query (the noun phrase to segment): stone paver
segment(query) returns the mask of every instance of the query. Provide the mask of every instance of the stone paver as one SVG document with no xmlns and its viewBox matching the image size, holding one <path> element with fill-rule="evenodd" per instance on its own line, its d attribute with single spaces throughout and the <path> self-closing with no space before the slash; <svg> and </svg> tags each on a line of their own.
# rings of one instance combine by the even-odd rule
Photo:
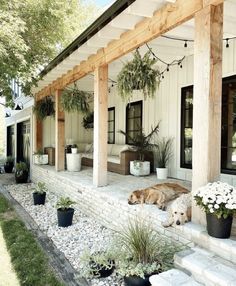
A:
<svg viewBox="0 0 236 286">
<path fill-rule="evenodd" d="M 1 228 L 0 226 L 0 266 L 1 264 L 0 271 L 0 286 L 20 286 L 20 285 L 15 272 L 12 266 L 10 257 L 7 251 L 6 244 L 4 240 Z"/>
</svg>

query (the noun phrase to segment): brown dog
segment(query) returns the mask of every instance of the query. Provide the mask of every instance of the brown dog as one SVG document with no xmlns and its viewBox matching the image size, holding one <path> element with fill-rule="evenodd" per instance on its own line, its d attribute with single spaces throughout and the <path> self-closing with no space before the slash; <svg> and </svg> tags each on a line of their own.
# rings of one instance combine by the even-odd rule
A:
<svg viewBox="0 0 236 286">
<path fill-rule="evenodd" d="M 130 204 L 144 204 L 142 203 L 151 204 L 156 204 L 159 208 L 164 210 L 166 207 L 166 203 L 178 197 L 182 194 L 185 193 L 189 193 L 189 191 L 185 188 L 175 183 L 164 183 L 162 184 L 157 184 L 148 188 L 139 190 L 133 191 L 128 200 L 129 205 Z"/>
</svg>

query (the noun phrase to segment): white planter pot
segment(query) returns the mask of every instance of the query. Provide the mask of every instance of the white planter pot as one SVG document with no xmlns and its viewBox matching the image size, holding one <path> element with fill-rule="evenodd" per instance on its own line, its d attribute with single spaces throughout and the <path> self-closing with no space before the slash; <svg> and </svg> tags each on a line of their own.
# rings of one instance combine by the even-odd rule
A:
<svg viewBox="0 0 236 286">
<path fill-rule="evenodd" d="M 76 154 L 78 150 L 78 148 L 71 148 L 71 150 L 72 154 Z"/>
<path fill-rule="evenodd" d="M 66 153 L 67 165 L 67 170 L 73 172 L 80 171 L 81 169 L 81 154 L 68 153 L 67 155 Z"/>
<path fill-rule="evenodd" d="M 161 179 L 162 180 L 167 179 L 168 173 L 168 168 L 156 168 L 157 178 L 157 179 Z"/>
<path fill-rule="evenodd" d="M 33 155 L 34 160 L 34 164 L 39 165 L 44 165 L 48 164 L 48 154 L 45 154 L 41 155 Z"/>
<path fill-rule="evenodd" d="M 150 174 L 150 162 L 148 161 L 143 161 L 145 162 L 139 161 L 130 161 L 130 173 L 135 176 L 146 176 Z"/>
</svg>

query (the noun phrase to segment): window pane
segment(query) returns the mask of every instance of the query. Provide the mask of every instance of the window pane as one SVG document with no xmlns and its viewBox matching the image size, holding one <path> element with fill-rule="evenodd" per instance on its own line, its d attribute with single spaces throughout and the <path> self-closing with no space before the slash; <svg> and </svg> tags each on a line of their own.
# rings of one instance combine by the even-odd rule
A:
<svg viewBox="0 0 236 286">
<path fill-rule="evenodd" d="M 110 108 L 108 111 L 108 143 L 113 144 L 115 143 L 115 108 Z"/>
</svg>

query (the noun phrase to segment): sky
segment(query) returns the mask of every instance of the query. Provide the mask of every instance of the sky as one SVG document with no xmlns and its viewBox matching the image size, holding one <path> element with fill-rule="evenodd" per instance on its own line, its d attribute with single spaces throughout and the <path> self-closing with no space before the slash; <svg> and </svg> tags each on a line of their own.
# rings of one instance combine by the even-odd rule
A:
<svg viewBox="0 0 236 286">
<path fill-rule="evenodd" d="M 95 0 L 95 2 L 98 6 L 103 7 L 106 5 L 107 5 L 113 2 L 115 0 Z"/>
</svg>

